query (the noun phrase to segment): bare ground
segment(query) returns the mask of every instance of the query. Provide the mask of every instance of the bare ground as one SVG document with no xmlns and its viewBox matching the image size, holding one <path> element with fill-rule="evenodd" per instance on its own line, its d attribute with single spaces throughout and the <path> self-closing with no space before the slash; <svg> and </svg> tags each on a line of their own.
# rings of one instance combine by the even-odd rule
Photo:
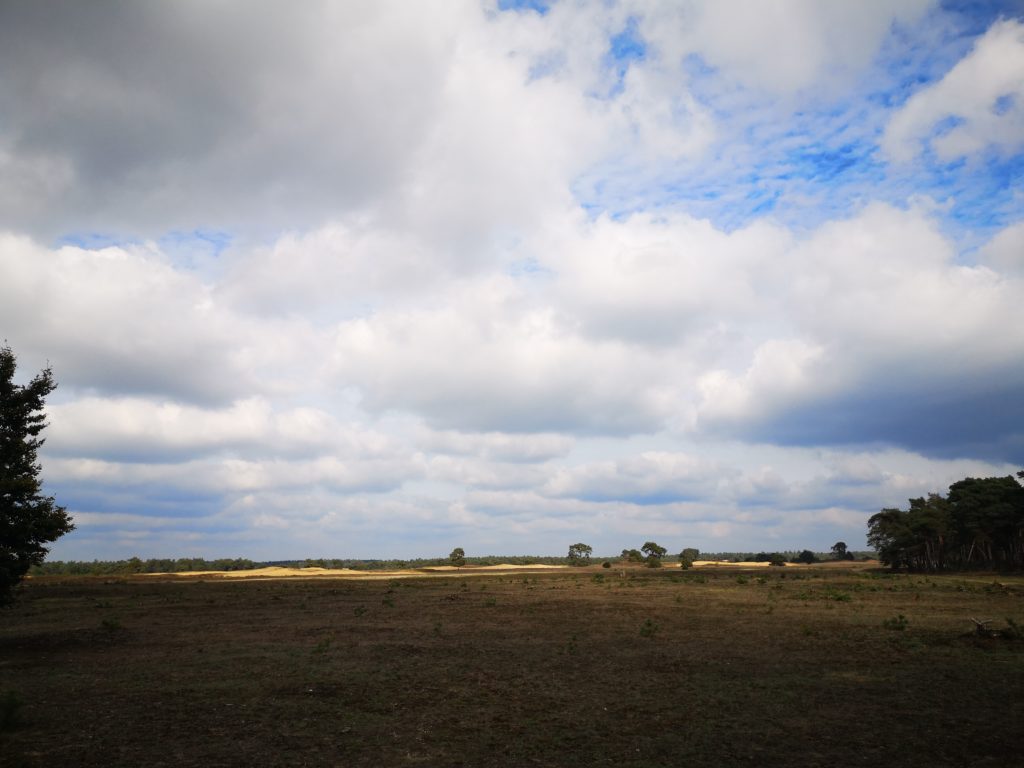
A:
<svg viewBox="0 0 1024 768">
<path fill-rule="evenodd" d="M 1019 764 L 1024 741 L 1024 645 L 1012 627 L 1024 625 L 1024 580 L 979 573 L 964 577 L 893 576 L 856 569 L 641 569 L 579 569 L 418 574 L 367 580 L 341 578 L 37 579 L 27 585 L 16 607 L 0 615 L 0 701 L 17 719 L 0 731 L 0 766 L 523 766 L 536 765 L 679 766 L 710 761 L 723 765 L 1009 766 Z M 980 635 L 970 618 L 993 619 Z"/>
</svg>

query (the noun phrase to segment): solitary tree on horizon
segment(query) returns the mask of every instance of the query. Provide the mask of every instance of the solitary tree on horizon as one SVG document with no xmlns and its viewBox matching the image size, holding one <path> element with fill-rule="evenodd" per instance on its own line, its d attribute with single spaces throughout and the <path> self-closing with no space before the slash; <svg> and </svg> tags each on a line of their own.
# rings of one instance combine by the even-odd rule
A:
<svg viewBox="0 0 1024 768">
<path fill-rule="evenodd" d="M 583 543 L 577 543 L 570 546 L 568 552 L 568 558 L 573 565 L 583 566 L 589 563 L 593 550 L 591 546 Z"/>
</svg>

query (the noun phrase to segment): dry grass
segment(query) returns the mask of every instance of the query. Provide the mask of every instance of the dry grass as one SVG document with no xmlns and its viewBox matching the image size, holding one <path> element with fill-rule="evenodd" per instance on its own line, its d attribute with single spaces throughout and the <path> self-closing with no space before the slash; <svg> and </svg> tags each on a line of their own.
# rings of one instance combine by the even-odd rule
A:
<svg viewBox="0 0 1024 768">
<path fill-rule="evenodd" d="M 1004 577 L 892 577 L 855 569 L 665 570 L 590 568 L 565 571 L 512 571 L 364 581 L 331 578 L 276 580 L 37 579 L 26 586 L 18 606 L 0 616 L 0 696 L 12 690 L 23 703 L 18 723 L 0 735 L 0 764 L 31 766 L 561 766 L 565 765 L 680 766 L 708 760 L 723 765 L 1005 766 L 1018 763 L 1024 743 L 1024 644 L 1007 630 L 996 636 L 971 635 L 971 618 L 994 619 L 991 628 L 1008 630 L 1007 617 L 1024 627 L 1024 580 Z"/>
</svg>

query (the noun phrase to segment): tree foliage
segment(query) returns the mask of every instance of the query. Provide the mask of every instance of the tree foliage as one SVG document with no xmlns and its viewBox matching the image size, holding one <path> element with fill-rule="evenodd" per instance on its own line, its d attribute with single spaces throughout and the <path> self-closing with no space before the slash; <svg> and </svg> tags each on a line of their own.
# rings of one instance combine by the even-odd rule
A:
<svg viewBox="0 0 1024 768">
<path fill-rule="evenodd" d="M 647 541 L 641 548 L 641 552 L 643 552 L 647 559 L 648 563 L 655 560 L 660 561 L 668 551 L 663 547 L 652 541 Z"/>
<path fill-rule="evenodd" d="M 812 564 L 817 562 L 817 557 L 813 551 L 805 549 L 797 557 L 795 561 L 806 564 Z"/>
<path fill-rule="evenodd" d="M 694 562 L 696 561 L 700 554 L 698 549 L 690 547 L 691 548 L 684 548 L 679 556 L 680 566 L 684 569 L 688 569 L 692 567 Z"/>
<path fill-rule="evenodd" d="M 839 560 L 854 560 L 854 555 L 849 551 L 846 543 L 842 541 L 838 541 L 830 548 L 834 559 Z"/>
<path fill-rule="evenodd" d="M 584 543 L 577 543 L 570 546 L 567 555 L 570 562 L 573 565 L 583 566 L 589 563 L 593 550 L 590 546 Z"/>
<path fill-rule="evenodd" d="M 11 349 L 5 346 L 0 348 L 0 605 L 9 603 L 13 597 L 13 591 L 31 567 L 42 563 L 48 551 L 47 545 L 75 528 L 64 507 L 56 505 L 54 497 L 43 496 L 37 452 L 44 442 L 40 435 L 46 424 L 43 409 L 46 397 L 56 386 L 49 368 L 44 369 L 26 385 L 15 385 L 16 358 Z"/>
<path fill-rule="evenodd" d="M 466 562 L 464 549 L 460 547 L 456 547 L 449 555 L 449 561 L 451 565 L 458 567 L 464 566 Z"/>
<path fill-rule="evenodd" d="M 950 485 L 948 496 L 932 493 L 926 498 L 909 499 L 909 509 L 885 508 L 869 519 L 867 542 L 878 551 L 880 560 L 891 567 L 922 571 L 974 568 L 1024 569 L 1024 487 L 1011 476 L 983 478 L 968 478 Z M 1017 475 L 1024 478 L 1024 470 Z"/>
</svg>

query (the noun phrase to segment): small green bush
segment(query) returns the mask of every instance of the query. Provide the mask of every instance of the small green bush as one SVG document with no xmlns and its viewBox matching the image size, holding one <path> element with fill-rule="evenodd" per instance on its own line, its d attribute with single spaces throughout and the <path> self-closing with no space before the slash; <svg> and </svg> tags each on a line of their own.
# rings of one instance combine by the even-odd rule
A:
<svg viewBox="0 0 1024 768">
<path fill-rule="evenodd" d="M 611 567 L 611 562 L 607 560 L 603 562 L 601 567 L 605 569 L 610 569 Z"/>
</svg>

